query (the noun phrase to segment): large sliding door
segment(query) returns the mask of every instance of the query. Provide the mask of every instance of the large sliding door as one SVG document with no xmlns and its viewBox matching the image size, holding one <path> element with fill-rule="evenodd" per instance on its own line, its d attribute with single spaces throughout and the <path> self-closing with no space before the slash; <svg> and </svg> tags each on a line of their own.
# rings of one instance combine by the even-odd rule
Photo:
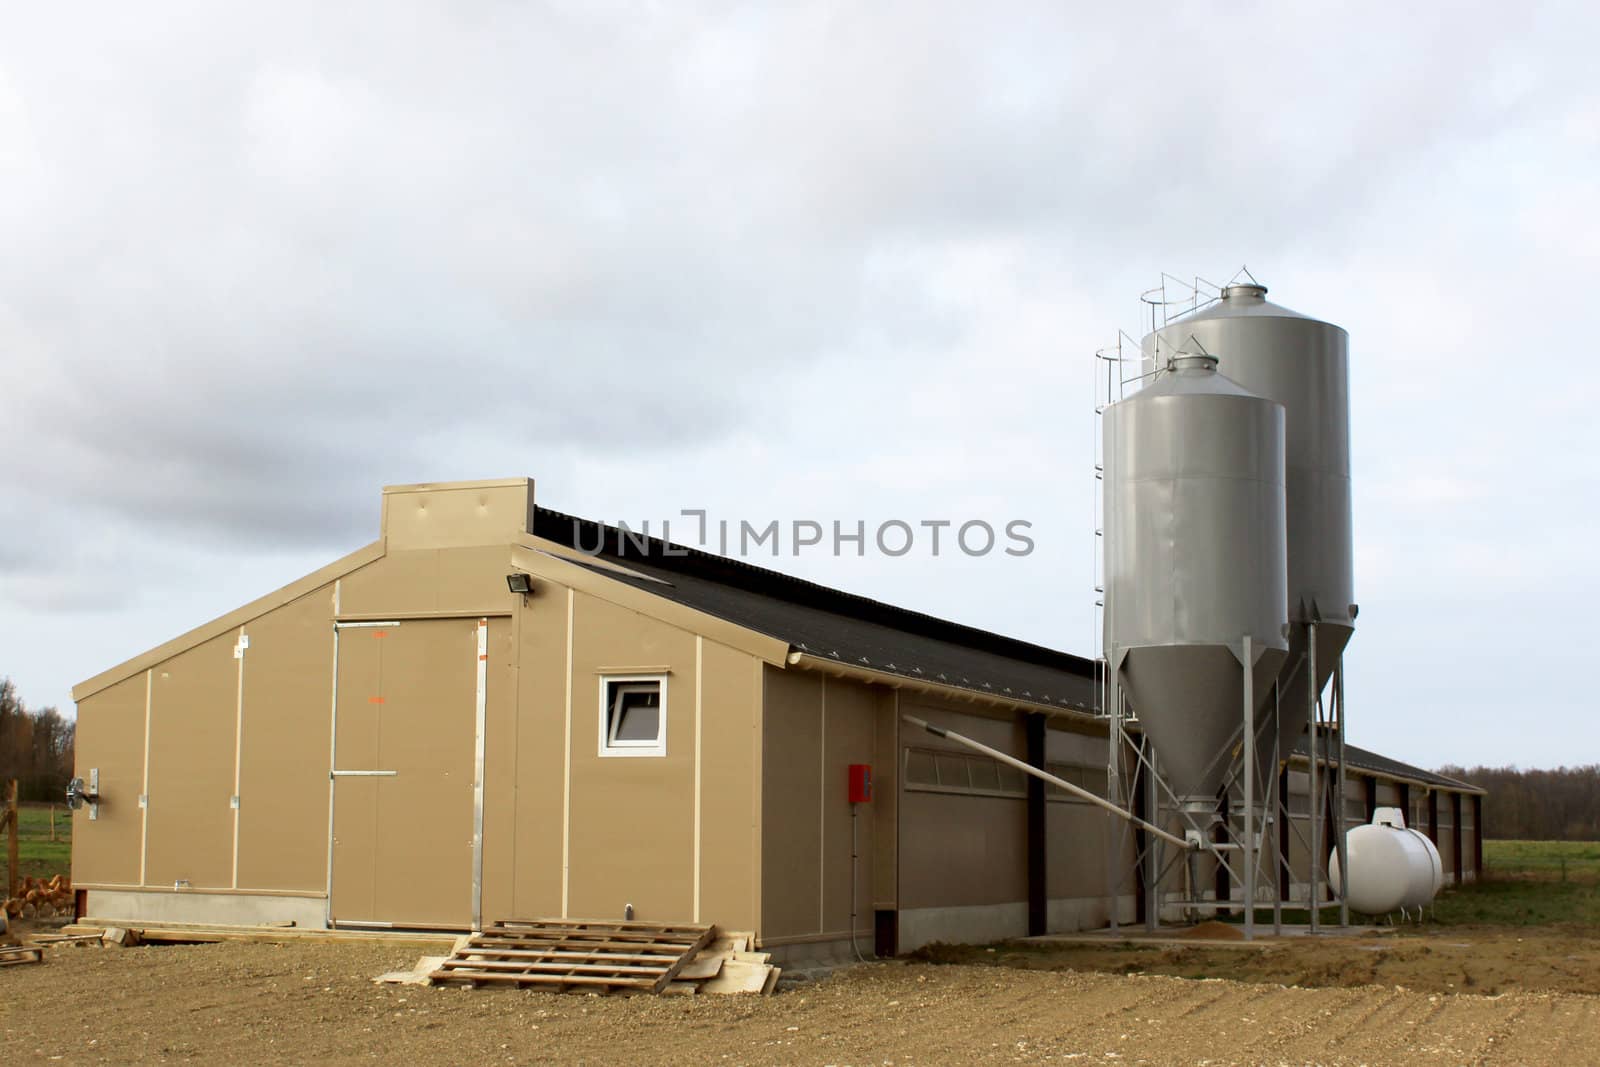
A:
<svg viewBox="0 0 1600 1067">
<path fill-rule="evenodd" d="M 432 927 L 467 927 L 475 922 L 481 825 L 477 787 L 481 781 L 486 619 L 432 619 L 338 624 L 334 722 L 330 917 L 334 923 Z"/>
</svg>

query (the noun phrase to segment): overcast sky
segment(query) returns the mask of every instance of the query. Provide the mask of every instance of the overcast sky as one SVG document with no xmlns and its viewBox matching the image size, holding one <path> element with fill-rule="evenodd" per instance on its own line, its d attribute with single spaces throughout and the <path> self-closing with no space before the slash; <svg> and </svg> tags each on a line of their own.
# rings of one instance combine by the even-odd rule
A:
<svg viewBox="0 0 1600 1067">
<path fill-rule="evenodd" d="M 382 484 L 532 474 L 541 504 L 610 521 L 670 518 L 686 507 L 735 520 L 1029 520 L 1037 550 L 1027 557 L 808 553 L 764 562 L 825 583 L 1077 653 L 1092 652 L 1092 351 L 1140 324 L 1139 294 L 1166 272 L 1225 280 L 1245 263 L 1279 302 L 1350 330 L 1359 626 L 1347 658 L 1352 741 L 1412 762 L 1547 765 L 1600 762 L 1590 618 L 1599 599 L 1595 303 L 1600 291 L 1600 95 L 1592 49 L 1600 20 L 1580 3 L 1462 6 L 1247 3 L 1172 6 L 963 4 L 625 5 L 454 4 L 30 5 L 8 14 L 0 54 L 0 664 L 30 704 L 70 706 L 71 685 L 374 539 Z"/>
</svg>

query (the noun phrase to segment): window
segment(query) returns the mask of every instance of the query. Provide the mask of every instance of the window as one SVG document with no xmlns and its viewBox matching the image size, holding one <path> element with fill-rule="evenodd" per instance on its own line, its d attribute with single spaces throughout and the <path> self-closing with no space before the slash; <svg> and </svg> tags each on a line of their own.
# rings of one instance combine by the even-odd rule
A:
<svg viewBox="0 0 1600 1067">
<path fill-rule="evenodd" d="M 666 756 L 666 676 L 602 676 L 600 684 L 600 756 Z"/>
<path fill-rule="evenodd" d="M 948 750 L 906 748 L 905 753 L 904 782 L 909 790 L 983 796 L 1017 798 L 1026 796 L 1025 776 L 1014 768 L 979 754 Z"/>
</svg>

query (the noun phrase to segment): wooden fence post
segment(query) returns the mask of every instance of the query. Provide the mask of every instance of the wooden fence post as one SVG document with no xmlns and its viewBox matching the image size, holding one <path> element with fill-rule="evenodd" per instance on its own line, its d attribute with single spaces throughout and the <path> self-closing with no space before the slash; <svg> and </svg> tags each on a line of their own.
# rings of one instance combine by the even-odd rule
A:
<svg viewBox="0 0 1600 1067">
<path fill-rule="evenodd" d="M 8 875 L 7 898 L 13 898 L 18 895 L 20 878 L 18 783 L 14 778 L 9 784 L 4 815 L 0 820 L 6 827 L 8 838 L 7 849 Z"/>
</svg>

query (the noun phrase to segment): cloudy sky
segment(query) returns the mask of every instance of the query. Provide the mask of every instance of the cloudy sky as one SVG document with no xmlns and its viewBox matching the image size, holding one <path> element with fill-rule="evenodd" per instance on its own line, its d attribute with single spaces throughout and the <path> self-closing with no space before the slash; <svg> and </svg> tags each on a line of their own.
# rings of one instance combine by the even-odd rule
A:
<svg viewBox="0 0 1600 1067">
<path fill-rule="evenodd" d="M 1245 263 L 1280 302 L 1350 330 L 1360 628 L 1347 658 L 1353 741 L 1420 764 L 1600 762 L 1588 620 L 1600 591 L 1592 542 L 1600 519 L 1593 306 L 1600 293 L 1600 94 L 1591 45 L 1600 20 L 1578 3 L 1425 10 L 1394 5 L 1239 3 L 1145 9 L 1117 4 L 509 4 L 32 5 L 7 17 L 0 54 L 0 664 L 31 705 L 70 705 L 70 685 L 373 539 L 382 483 L 532 474 L 542 504 L 607 520 L 656 521 L 693 507 L 730 520 L 1029 520 L 1037 549 L 1027 558 L 813 553 L 766 562 L 829 584 L 1075 652 L 1092 650 L 1092 351 L 1140 324 L 1139 294 L 1167 272 L 1224 281 Z"/>
</svg>

